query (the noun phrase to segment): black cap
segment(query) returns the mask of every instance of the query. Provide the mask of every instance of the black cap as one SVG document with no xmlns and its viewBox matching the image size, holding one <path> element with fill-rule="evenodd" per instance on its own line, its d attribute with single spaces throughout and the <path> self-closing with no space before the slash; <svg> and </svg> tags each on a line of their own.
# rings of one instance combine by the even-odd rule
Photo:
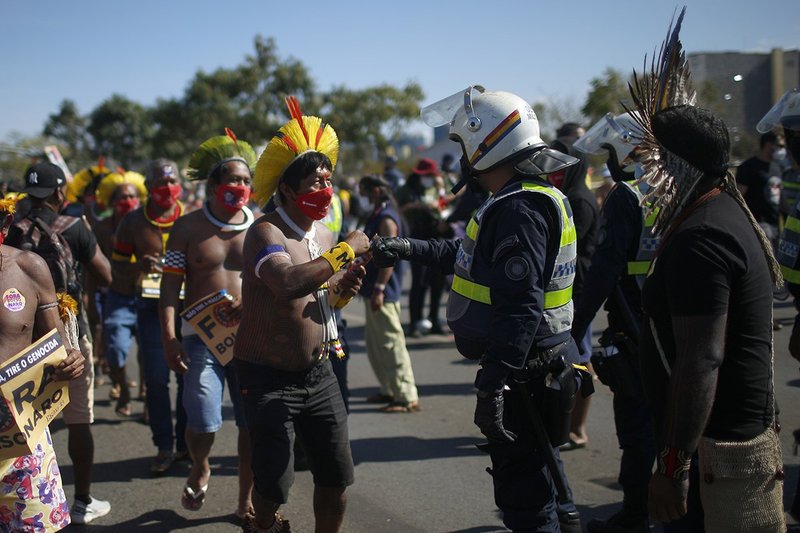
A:
<svg viewBox="0 0 800 533">
<path fill-rule="evenodd" d="M 58 166 L 49 162 L 40 162 L 28 168 L 24 178 L 25 183 L 24 192 L 33 197 L 39 199 L 48 198 L 57 189 L 66 184 L 66 178 L 62 169 Z"/>
</svg>

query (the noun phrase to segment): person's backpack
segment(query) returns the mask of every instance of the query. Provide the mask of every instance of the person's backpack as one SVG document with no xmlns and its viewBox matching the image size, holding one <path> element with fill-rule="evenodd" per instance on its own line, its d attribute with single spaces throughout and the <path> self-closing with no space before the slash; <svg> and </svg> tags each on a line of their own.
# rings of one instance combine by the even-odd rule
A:
<svg viewBox="0 0 800 533">
<path fill-rule="evenodd" d="M 36 253 L 44 259 L 48 266 L 54 281 L 56 292 L 66 292 L 74 297 L 80 296 L 81 290 L 77 269 L 77 265 L 69 245 L 62 234 L 81 219 L 76 217 L 60 215 L 51 226 L 38 217 L 24 219 L 16 224 L 22 233 L 19 243 L 19 248 Z"/>
</svg>

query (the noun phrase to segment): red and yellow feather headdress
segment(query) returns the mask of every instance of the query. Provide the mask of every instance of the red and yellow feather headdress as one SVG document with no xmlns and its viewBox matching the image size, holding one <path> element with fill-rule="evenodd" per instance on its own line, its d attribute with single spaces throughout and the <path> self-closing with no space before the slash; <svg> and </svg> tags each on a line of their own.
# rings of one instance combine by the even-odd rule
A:
<svg viewBox="0 0 800 533">
<path fill-rule="evenodd" d="M 331 126 L 323 123 L 320 117 L 302 115 L 298 100 L 291 95 L 285 99 L 291 118 L 270 141 L 257 163 L 253 182 L 254 190 L 253 198 L 261 205 L 266 204 L 275 192 L 282 176 L 288 166 L 298 158 L 308 152 L 320 152 L 330 159 L 333 171 L 337 162 L 339 143 L 337 135 Z"/>
</svg>

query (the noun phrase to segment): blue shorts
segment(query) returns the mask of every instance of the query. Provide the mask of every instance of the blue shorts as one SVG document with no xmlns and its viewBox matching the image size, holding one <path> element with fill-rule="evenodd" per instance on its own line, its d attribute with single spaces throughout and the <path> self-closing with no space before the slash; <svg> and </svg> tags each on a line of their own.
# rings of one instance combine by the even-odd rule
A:
<svg viewBox="0 0 800 533">
<path fill-rule="evenodd" d="M 109 365 L 113 368 L 121 368 L 125 366 L 128 352 L 136 335 L 136 308 L 134 296 L 128 296 L 109 290 L 106 296 L 103 312 L 103 329 L 104 355 Z"/>
<path fill-rule="evenodd" d="M 184 375 L 184 387 L 182 399 L 187 416 L 187 428 L 196 433 L 216 433 L 222 426 L 223 419 L 222 414 L 223 391 L 227 380 L 236 426 L 242 428 L 246 427 L 240 390 L 233 361 L 224 368 L 207 348 L 198 335 L 188 335 L 183 338 L 182 343 L 189 359 L 187 363 L 188 370 Z"/>
</svg>

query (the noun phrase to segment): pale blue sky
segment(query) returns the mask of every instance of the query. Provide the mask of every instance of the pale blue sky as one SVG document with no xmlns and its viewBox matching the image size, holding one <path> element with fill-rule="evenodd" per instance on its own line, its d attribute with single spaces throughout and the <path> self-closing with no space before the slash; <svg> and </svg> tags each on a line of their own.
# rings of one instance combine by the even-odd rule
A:
<svg viewBox="0 0 800 533">
<path fill-rule="evenodd" d="M 431 0 L 385 2 L 380 0 L 282 1 L 91 0 L 70 2 L 5 0 L 0 5 L 0 141 L 7 140 L 13 130 L 28 136 L 39 133 L 48 115 L 56 111 L 62 98 L 73 99 L 84 114 L 115 92 L 149 106 L 158 98 L 179 97 L 196 71 L 238 65 L 251 50 L 255 34 L 275 37 L 281 57 L 295 57 L 307 66 L 321 91 L 342 84 L 356 89 L 382 83 L 401 85 L 410 80 L 419 81 L 426 94 L 424 105 L 477 82 L 490 89 L 512 91 L 531 101 L 572 100 L 582 104 L 592 77 L 599 76 L 607 65 L 629 72 L 662 41 L 676 4 L 656 0 L 474 1 L 447 2 Z M 687 51 L 767 51 L 773 47 L 800 48 L 800 3 L 796 0 L 690 0 L 681 36 Z"/>
</svg>

